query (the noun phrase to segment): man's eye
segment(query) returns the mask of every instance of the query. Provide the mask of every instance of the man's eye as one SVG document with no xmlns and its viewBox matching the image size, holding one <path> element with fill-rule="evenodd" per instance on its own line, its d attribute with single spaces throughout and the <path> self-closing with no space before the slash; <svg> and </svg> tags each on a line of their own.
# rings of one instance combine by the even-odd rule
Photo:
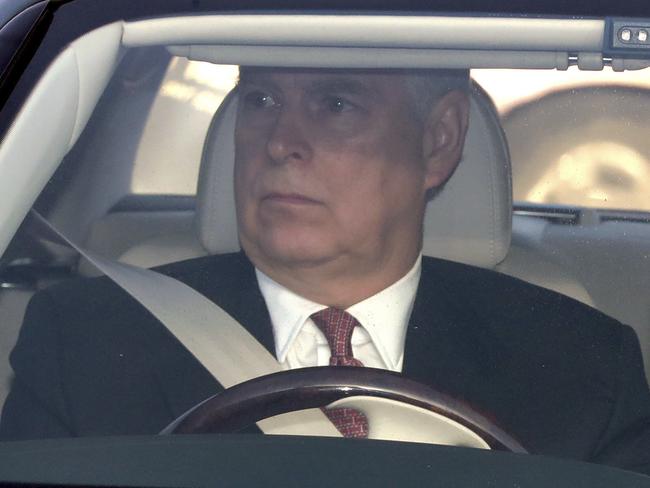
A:
<svg viewBox="0 0 650 488">
<path fill-rule="evenodd" d="M 259 91 L 252 91 L 247 93 L 244 98 L 245 104 L 254 108 L 262 109 L 265 108 L 270 108 L 277 105 L 277 103 L 271 94 L 265 92 Z"/>
<path fill-rule="evenodd" d="M 335 113 L 340 113 L 348 111 L 353 109 L 354 105 L 350 102 L 344 98 L 336 96 L 332 96 L 330 97 L 325 97 L 323 101 L 325 106 L 328 111 Z"/>
</svg>

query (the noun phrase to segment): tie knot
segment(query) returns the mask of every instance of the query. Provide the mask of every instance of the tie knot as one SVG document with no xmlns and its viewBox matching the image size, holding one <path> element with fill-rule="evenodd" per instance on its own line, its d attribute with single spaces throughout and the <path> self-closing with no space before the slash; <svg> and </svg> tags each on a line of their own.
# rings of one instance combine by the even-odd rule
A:
<svg viewBox="0 0 650 488">
<path fill-rule="evenodd" d="M 361 362 L 353 357 L 351 339 L 354 328 L 360 324 L 353 316 L 343 310 L 331 307 L 315 313 L 310 316 L 314 322 L 323 333 L 327 339 L 331 352 L 330 365 L 335 366 L 339 365 L 344 366 L 364 366 Z"/>
</svg>

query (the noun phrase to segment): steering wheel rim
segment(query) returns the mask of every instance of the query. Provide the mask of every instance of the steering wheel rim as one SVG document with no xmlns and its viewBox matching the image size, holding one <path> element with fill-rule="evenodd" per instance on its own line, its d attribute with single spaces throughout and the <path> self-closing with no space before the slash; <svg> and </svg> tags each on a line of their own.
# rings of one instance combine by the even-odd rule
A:
<svg viewBox="0 0 650 488">
<path fill-rule="evenodd" d="M 163 430 L 160 434 L 188 434 L 233 433 L 262 419 L 297 410 L 324 407 L 340 399 L 355 396 L 370 396 L 390 399 L 427 409 L 457 422 L 479 435 L 493 449 L 526 454 L 526 449 L 512 436 L 499 427 L 496 423 L 473 409 L 463 402 L 433 388 L 407 378 L 400 374 L 380 369 L 336 366 L 338 367 L 317 367 L 288 370 L 259 377 L 234 386 L 210 397 L 189 410 Z"/>
</svg>

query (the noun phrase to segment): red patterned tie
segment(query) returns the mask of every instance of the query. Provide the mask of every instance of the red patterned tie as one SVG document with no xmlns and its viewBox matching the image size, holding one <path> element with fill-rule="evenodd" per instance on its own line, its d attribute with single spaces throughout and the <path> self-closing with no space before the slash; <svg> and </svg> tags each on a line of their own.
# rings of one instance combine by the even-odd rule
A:
<svg viewBox="0 0 650 488">
<path fill-rule="evenodd" d="M 353 316 L 342 310 L 334 308 L 327 308 L 310 316 L 314 322 L 324 334 L 328 342 L 331 351 L 330 366 L 350 366 L 363 367 L 362 362 L 353 357 L 351 339 L 354 328 L 360 324 Z M 345 437 L 367 438 L 368 434 L 368 423 L 364 414 L 351 408 L 336 408 L 323 411 Z"/>
</svg>

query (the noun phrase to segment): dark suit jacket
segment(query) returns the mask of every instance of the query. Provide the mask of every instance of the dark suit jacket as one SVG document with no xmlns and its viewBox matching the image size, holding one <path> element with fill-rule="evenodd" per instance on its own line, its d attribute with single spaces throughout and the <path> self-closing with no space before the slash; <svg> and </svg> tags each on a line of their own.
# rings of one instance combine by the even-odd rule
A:
<svg viewBox="0 0 650 488">
<path fill-rule="evenodd" d="M 637 339 L 631 328 L 569 298 L 498 273 L 426 257 L 406 340 L 404 375 L 461 398 L 481 411 L 490 413 L 504 429 L 516 436 L 531 452 L 609 464 L 650 473 L 650 400 Z M 28 308 L 19 341 L 10 359 L 17 377 L 3 411 L 0 434 L 3 439 L 134 434 L 154 434 L 192 406 L 222 389 L 215 380 L 146 310 L 105 278 L 62 283 L 35 295 Z M 163 267 L 159 270 L 184 282 L 225 308 L 273 353 L 273 338 L 269 315 L 257 285 L 253 267 L 242 253 L 196 259 Z"/>
</svg>

